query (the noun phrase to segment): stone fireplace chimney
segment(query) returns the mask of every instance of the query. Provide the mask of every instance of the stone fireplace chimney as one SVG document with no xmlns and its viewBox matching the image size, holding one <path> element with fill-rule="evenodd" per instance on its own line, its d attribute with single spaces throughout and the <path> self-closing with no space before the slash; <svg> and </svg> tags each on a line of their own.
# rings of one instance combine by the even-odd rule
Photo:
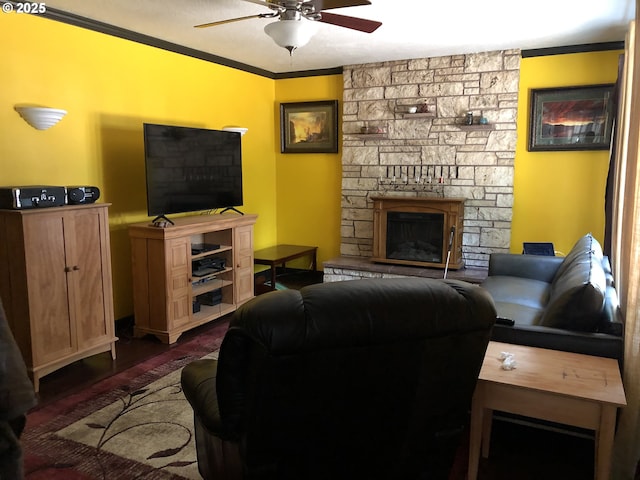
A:
<svg viewBox="0 0 640 480">
<path fill-rule="evenodd" d="M 460 261 L 470 267 L 487 267 L 490 252 L 509 252 L 513 197 L 513 167 L 516 143 L 516 127 L 520 54 L 518 50 L 501 51 L 350 66 L 343 68 L 344 84 L 343 113 L 341 255 L 374 258 L 374 197 L 427 197 L 464 199 L 463 233 L 460 240 Z M 474 117 L 468 125 L 468 112 Z"/>
</svg>

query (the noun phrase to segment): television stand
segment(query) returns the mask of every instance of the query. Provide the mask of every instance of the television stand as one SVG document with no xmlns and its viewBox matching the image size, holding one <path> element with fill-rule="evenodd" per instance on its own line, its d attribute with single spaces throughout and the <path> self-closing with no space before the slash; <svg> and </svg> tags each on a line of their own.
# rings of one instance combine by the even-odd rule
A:
<svg viewBox="0 0 640 480">
<path fill-rule="evenodd" d="M 175 225 L 164 228 L 157 228 L 147 222 L 129 225 L 129 236 L 131 244 L 132 282 L 134 302 L 134 336 L 139 337 L 150 334 L 167 344 L 174 344 L 183 333 L 227 315 L 249 300 L 254 297 L 254 280 L 253 227 L 257 218 L 256 214 L 236 215 L 198 215 L 174 218 Z M 198 277 L 199 268 L 208 265 L 215 271 Z"/>
<path fill-rule="evenodd" d="M 230 210 L 234 211 L 239 214 L 242 215 L 244 215 L 245 214 L 234 207 L 225 207 L 220 213 L 220 214 L 225 213 L 225 212 Z"/>
<path fill-rule="evenodd" d="M 173 221 L 168 218 L 163 214 L 156 217 L 155 217 L 151 223 L 155 225 L 157 222 L 162 221 L 168 222 L 169 224 L 174 225 L 175 225 Z"/>
</svg>

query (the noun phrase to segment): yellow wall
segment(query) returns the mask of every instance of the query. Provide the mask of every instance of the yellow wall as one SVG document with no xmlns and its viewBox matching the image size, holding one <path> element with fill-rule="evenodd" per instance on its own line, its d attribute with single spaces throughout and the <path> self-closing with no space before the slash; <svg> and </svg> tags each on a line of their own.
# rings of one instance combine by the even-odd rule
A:
<svg viewBox="0 0 640 480">
<path fill-rule="evenodd" d="M 555 152 L 527 152 L 530 89 L 580 85 L 612 83 L 616 82 L 618 58 L 622 51 L 597 52 L 525 58 L 521 59 L 520 85 L 518 107 L 518 136 L 515 161 L 514 200 L 511 245 L 511 252 L 522 252 L 522 241 L 552 241 L 556 249 L 566 254 L 579 237 L 590 231 L 600 242 L 604 242 L 604 200 L 609 154 L 608 150 Z"/>
<path fill-rule="evenodd" d="M 259 214 L 254 247 L 260 248 L 279 243 L 319 245 L 319 263 L 340 254 L 341 154 L 281 154 L 279 146 L 279 102 L 342 99 L 342 75 L 276 80 L 270 79 L 30 15 L 0 15 L 0 30 L 2 86 L 0 93 L 0 185 L 52 184 L 57 185 L 88 184 L 102 188 L 102 201 L 113 203 L 110 210 L 115 318 L 132 315 L 131 270 L 127 224 L 149 219 L 146 215 L 142 122 L 152 122 L 215 128 L 233 124 L 250 128 L 243 138 L 244 211 Z M 579 236 L 590 230 L 602 241 L 604 183 L 606 178 L 607 152 L 526 152 L 529 88 L 615 82 L 618 51 L 522 59 L 518 125 L 519 133 L 516 155 L 512 251 L 520 251 L 522 241 L 554 241 L 558 250 L 567 251 Z M 27 125 L 13 109 L 18 103 L 31 103 L 69 110 L 68 116 L 48 131 L 38 131 Z"/>
<path fill-rule="evenodd" d="M 115 314 L 119 318 L 132 314 L 131 267 L 127 224 L 147 220 L 146 208 L 142 123 L 151 122 L 212 128 L 234 125 L 250 128 L 243 138 L 244 211 L 258 214 L 255 242 L 256 249 L 276 243 L 276 178 L 275 157 L 277 125 L 273 121 L 275 82 L 270 79 L 30 15 L 0 14 L 0 30 L 2 86 L 0 98 L 0 185 L 97 185 L 102 191 L 101 201 L 112 203 L 110 214 Z M 13 108 L 22 102 L 69 110 L 67 116 L 57 125 L 46 131 L 38 131 L 26 124 Z"/>
<path fill-rule="evenodd" d="M 338 256 L 340 252 L 341 180 L 341 145 L 342 141 L 341 128 L 343 81 L 342 75 L 280 80 L 276 81 L 276 99 L 278 103 L 327 100 L 339 100 L 338 114 L 340 118 L 338 127 L 339 154 L 286 154 L 278 153 L 276 157 L 277 179 L 277 222 L 278 242 L 318 246 L 318 264 L 321 269 L 323 261 Z M 274 123 L 279 124 L 279 109 L 275 110 Z M 279 135 L 279 127 L 275 134 Z"/>
</svg>

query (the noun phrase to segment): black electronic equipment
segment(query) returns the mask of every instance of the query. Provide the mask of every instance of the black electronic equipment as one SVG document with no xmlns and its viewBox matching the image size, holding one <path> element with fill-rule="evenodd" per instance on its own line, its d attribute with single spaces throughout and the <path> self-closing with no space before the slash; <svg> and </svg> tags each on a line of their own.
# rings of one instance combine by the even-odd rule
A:
<svg viewBox="0 0 640 480">
<path fill-rule="evenodd" d="M 200 312 L 201 308 L 201 305 L 197 298 L 192 301 L 192 313 L 194 314 Z"/>
<path fill-rule="evenodd" d="M 553 243 L 547 242 L 523 242 L 523 254 L 530 255 L 555 256 L 555 252 Z"/>
<path fill-rule="evenodd" d="M 63 206 L 65 203 L 66 192 L 64 186 L 21 186 L 19 187 L 0 187 L 0 208 L 9 209 L 25 209 Z"/>
<path fill-rule="evenodd" d="M 206 267 L 215 268 L 219 270 L 223 270 L 226 265 L 226 259 L 219 257 L 206 257 L 192 262 L 200 267 Z"/>
<path fill-rule="evenodd" d="M 202 305 L 214 306 L 220 304 L 222 301 L 222 293 L 221 289 L 217 289 L 197 296 L 197 301 Z"/>
<path fill-rule="evenodd" d="M 221 208 L 231 208 L 243 205 L 242 173 L 241 134 L 237 132 L 186 127 L 150 124 L 143 124 L 148 215 L 166 218 L 167 214 L 191 212 Z"/>
<path fill-rule="evenodd" d="M 67 186 L 66 189 L 67 204 L 82 204 L 93 203 L 97 201 L 100 196 L 100 191 L 98 187 L 92 186 Z"/>
<path fill-rule="evenodd" d="M 191 245 L 191 251 L 192 255 L 196 255 L 202 253 L 208 252 L 209 251 L 216 250 L 220 248 L 219 244 L 200 243 L 196 243 Z"/>
<path fill-rule="evenodd" d="M 214 257 L 206 257 L 192 262 L 192 269 L 193 275 L 199 277 L 219 272 L 226 268 L 226 261 L 224 258 Z"/>
<path fill-rule="evenodd" d="M 219 271 L 215 269 L 208 267 L 203 267 L 197 266 L 199 267 L 193 268 L 193 276 L 197 277 L 201 277 L 217 273 Z"/>
</svg>

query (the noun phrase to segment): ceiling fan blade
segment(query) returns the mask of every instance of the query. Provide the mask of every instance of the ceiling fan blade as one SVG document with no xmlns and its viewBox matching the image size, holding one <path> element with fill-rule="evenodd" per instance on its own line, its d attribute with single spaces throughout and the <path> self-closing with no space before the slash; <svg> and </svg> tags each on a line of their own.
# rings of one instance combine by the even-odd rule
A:
<svg viewBox="0 0 640 480">
<path fill-rule="evenodd" d="M 263 14 L 258 14 L 256 15 L 246 16 L 225 20 L 196 25 L 195 24 L 194 28 L 204 28 L 221 25 L 254 18 L 259 18 L 263 17 Z"/>
<path fill-rule="evenodd" d="M 316 11 L 328 10 L 331 9 L 356 6 L 369 5 L 372 3 L 368 0 L 312 0 L 311 2 L 315 7 Z M 246 0 L 249 1 L 253 0 Z"/>
<path fill-rule="evenodd" d="M 330 13 L 322 11 L 319 21 L 321 22 L 369 33 L 373 32 L 383 24 L 381 22 L 365 19 Z"/>
</svg>

